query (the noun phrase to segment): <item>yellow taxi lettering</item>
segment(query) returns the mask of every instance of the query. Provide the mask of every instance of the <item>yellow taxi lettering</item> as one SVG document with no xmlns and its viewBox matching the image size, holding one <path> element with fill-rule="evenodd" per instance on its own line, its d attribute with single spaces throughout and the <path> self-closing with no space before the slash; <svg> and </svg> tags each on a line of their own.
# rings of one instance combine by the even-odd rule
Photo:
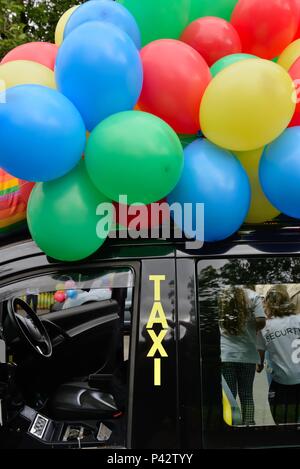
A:
<svg viewBox="0 0 300 469">
<path fill-rule="evenodd" d="M 146 328 L 153 343 L 147 355 L 148 358 L 154 358 L 154 386 L 161 386 L 161 358 L 167 358 L 168 355 L 163 345 L 163 341 L 167 335 L 168 329 L 168 324 L 161 300 L 161 282 L 166 280 L 166 275 L 149 275 L 149 280 L 153 282 L 154 294 L 154 301 Z M 161 329 L 158 334 L 158 325 L 160 325 Z M 156 331 L 152 328 L 156 325 Z"/>
<path fill-rule="evenodd" d="M 164 329 L 168 329 L 168 325 L 167 323 L 165 314 L 161 303 L 159 302 L 155 302 L 153 306 L 147 326 L 147 329 L 152 329 L 154 324 L 161 324 Z"/>
<path fill-rule="evenodd" d="M 162 330 L 157 337 L 156 332 L 152 330 L 148 330 L 148 332 L 153 342 L 152 348 L 150 350 L 147 356 L 150 358 L 153 358 L 157 351 L 160 355 L 162 357 L 168 357 L 168 356 L 162 344 L 162 342 L 165 337 L 167 333 L 167 330 Z"/>
</svg>

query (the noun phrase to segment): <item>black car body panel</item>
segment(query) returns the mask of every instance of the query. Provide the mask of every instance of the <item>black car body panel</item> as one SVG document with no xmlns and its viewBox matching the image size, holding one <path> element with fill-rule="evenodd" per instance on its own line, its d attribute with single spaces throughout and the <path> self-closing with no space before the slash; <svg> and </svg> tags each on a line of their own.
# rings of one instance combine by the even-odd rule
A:
<svg viewBox="0 0 300 469">
<path fill-rule="evenodd" d="M 209 260 L 286 257 L 300 257 L 300 228 L 296 226 L 271 225 L 264 227 L 247 227 L 235 236 L 223 242 L 205 245 L 201 250 L 186 249 L 185 241 L 121 240 L 108 241 L 96 255 L 80 263 L 66 264 L 47 258 L 31 240 L 23 240 L 0 247 L 0 297 L 2 288 L 25 277 L 30 278 L 45 272 L 58 272 L 78 266 L 82 269 L 92 269 L 101 266 L 128 266 L 134 268 L 136 292 L 134 297 L 129 364 L 129 380 L 126 440 L 123 445 L 129 448 L 163 448 L 244 447 L 300 446 L 297 427 L 266 429 L 249 428 L 237 430 L 225 429 L 221 414 L 207 416 L 211 409 L 221 409 L 220 394 L 215 394 L 212 389 L 220 387 L 214 368 L 219 345 L 214 334 L 203 329 L 199 320 L 197 267 L 200 261 Z M 153 386 L 153 358 L 148 356 L 152 343 L 147 326 L 154 299 L 150 276 L 164 276 L 166 280 L 161 286 L 161 302 L 168 326 L 163 345 L 167 356 L 161 359 L 161 386 Z"/>
</svg>

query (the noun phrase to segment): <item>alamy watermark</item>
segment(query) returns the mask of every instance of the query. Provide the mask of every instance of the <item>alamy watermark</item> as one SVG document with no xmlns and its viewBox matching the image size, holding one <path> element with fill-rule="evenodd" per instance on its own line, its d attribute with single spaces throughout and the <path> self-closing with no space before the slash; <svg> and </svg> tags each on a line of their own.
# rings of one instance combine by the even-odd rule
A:
<svg viewBox="0 0 300 469">
<path fill-rule="evenodd" d="M 98 238 L 123 239 L 150 239 L 181 240 L 185 241 L 186 249 L 190 250 L 201 249 L 204 244 L 204 214 L 205 208 L 203 203 L 189 203 L 181 204 L 176 202 L 172 204 L 165 202 L 154 203 L 150 205 L 140 204 L 127 205 L 128 199 L 126 195 L 121 195 L 117 204 L 113 204 L 108 202 L 99 204 L 96 213 L 99 218 L 96 229 Z M 112 218 L 115 223 L 119 220 L 126 229 L 115 230 L 111 230 L 111 224 Z"/>
</svg>

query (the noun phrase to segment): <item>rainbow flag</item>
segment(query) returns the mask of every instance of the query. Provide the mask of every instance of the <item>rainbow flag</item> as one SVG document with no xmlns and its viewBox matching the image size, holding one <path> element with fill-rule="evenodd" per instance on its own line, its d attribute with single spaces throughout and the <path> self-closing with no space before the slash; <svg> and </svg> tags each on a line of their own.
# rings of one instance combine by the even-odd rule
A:
<svg viewBox="0 0 300 469">
<path fill-rule="evenodd" d="M 22 198 L 20 192 L 20 180 L 12 176 L 0 168 L 0 236 L 3 234 L 8 234 L 12 231 L 15 231 L 19 226 L 22 227 L 26 224 L 26 202 Z"/>
</svg>

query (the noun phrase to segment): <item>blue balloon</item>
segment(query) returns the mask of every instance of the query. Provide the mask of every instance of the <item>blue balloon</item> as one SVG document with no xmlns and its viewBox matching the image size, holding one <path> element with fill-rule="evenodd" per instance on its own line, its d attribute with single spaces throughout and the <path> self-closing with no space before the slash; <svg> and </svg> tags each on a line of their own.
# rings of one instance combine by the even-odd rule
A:
<svg viewBox="0 0 300 469">
<path fill-rule="evenodd" d="M 68 290 L 67 293 L 67 297 L 71 299 L 76 299 L 78 295 L 78 291 L 76 290 Z"/>
<path fill-rule="evenodd" d="M 0 105 L 0 166 L 15 177 L 34 182 L 43 182 L 62 177 L 74 168 L 80 160 L 84 151 L 86 140 L 86 131 L 83 120 L 74 105 L 64 96 L 55 90 L 38 85 L 21 85 L 6 90 L 5 104 Z M 0 101 L 5 97 L 0 95 Z"/>
<path fill-rule="evenodd" d="M 64 39 L 79 26 L 87 22 L 96 21 L 102 21 L 110 23 L 120 28 L 130 36 L 137 48 L 141 48 L 141 36 L 139 28 L 135 19 L 131 13 L 126 8 L 120 4 L 109 0 L 91 0 L 81 5 L 74 11 L 66 25 L 64 32 Z"/>
<path fill-rule="evenodd" d="M 142 64 L 138 50 L 127 34 L 112 24 L 101 22 L 90 22 L 82 25 L 75 29 L 64 41 L 59 51 L 56 64 L 56 79 L 59 90 L 73 102 L 82 115 L 88 130 L 92 131 L 102 120 L 116 113 L 133 109 L 139 97 L 142 88 L 143 76 Z"/>
<path fill-rule="evenodd" d="M 293 127 L 288 129 L 276 140 L 271 144 L 266 147 L 261 160 L 260 167 L 260 179 L 263 190 L 265 194 L 272 204 L 281 212 L 291 217 L 300 218 L 300 127 Z"/>
<path fill-rule="evenodd" d="M 235 233 L 243 223 L 250 208 L 251 194 L 250 184 L 247 175 L 242 166 L 235 156 L 204 139 L 199 139 L 185 148 L 185 164 L 183 174 L 179 183 L 168 198 L 169 205 L 178 202 L 183 209 L 185 204 L 191 204 L 192 209 L 188 211 L 188 206 L 185 207 L 185 215 L 181 216 L 179 212 L 175 211 L 174 221 L 188 237 L 194 237 L 199 241 L 213 242 L 223 240 Z M 197 218 L 197 204 L 204 204 L 204 240 L 201 234 L 201 227 Z"/>
</svg>

